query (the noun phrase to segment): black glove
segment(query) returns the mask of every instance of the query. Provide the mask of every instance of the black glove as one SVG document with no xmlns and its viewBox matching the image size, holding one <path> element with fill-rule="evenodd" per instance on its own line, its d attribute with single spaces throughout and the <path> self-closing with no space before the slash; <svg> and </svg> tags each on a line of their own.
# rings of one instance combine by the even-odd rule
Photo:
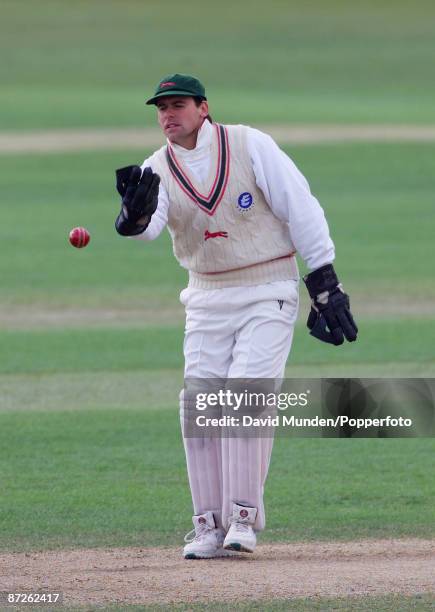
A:
<svg viewBox="0 0 435 612">
<path fill-rule="evenodd" d="M 356 340 L 358 329 L 350 311 L 349 296 L 345 294 L 333 268 L 332 264 L 328 264 L 303 277 L 312 301 L 311 310 L 306 324 L 310 330 L 310 334 L 322 341 L 336 345 L 341 345 L 344 341 L 344 337 L 350 342 Z"/>
<path fill-rule="evenodd" d="M 122 197 L 122 203 L 121 210 L 116 220 L 115 225 L 117 232 L 124 236 L 136 235 L 142 233 L 147 227 L 158 205 L 158 196 L 160 179 L 159 175 L 152 172 L 151 168 L 147 167 L 142 173 L 140 166 L 130 166 L 116 170 L 116 186 L 119 193 Z"/>
</svg>

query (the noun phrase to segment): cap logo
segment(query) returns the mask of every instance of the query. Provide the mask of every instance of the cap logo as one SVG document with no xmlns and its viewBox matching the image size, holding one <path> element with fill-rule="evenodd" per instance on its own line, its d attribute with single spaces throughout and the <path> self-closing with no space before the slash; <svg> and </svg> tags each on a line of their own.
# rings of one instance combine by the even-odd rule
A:
<svg viewBox="0 0 435 612">
<path fill-rule="evenodd" d="M 198 523 L 203 524 L 207 523 L 206 522 L 206 519 L 204 517 L 200 517 L 198 520 Z"/>
<path fill-rule="evenodd" d="M 246 509 L 242 509 L 240 512 L 240 516 L 243 518 L 246 518 L 248 515 L 248 511 Z"/>
<path fill-rule="evenodd" d="M 160 84 L 160 88 L 168 87 L 169 86 L 173 86 L 177 84 L 174 82 L 164 82 Z"/>
</svg>

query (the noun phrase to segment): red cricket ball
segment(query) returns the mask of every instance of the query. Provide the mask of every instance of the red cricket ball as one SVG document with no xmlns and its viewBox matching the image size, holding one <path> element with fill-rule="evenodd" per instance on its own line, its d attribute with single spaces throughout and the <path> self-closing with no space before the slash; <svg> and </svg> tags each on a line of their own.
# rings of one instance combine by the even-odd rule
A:
<svg viewBox="0 0 435 612">
<path fill-rule="evenodd" d="M 88 245 L 90 239 L 90 235 L 87 229 L 83 227 L 75 227 L 70 231 L 69 236 L 69 240 L 70 244 L 76 248 L 82 248 Z"/>
</svg>

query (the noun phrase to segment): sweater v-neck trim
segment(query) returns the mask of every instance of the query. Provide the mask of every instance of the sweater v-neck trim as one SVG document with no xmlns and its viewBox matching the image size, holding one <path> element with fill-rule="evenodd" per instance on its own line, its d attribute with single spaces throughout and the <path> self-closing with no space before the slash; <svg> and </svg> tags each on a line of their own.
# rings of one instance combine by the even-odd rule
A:
<svg viewBox="0 0 435 612">
<path fill-rule="evenodd" d="M 184 166 L 169 142 L 166 148 L 166 156 L 169 168 L 177 184 L 190 199 L 209 215 L 213 215 L 225 192 L 229 176 L 229 167 L 230 155 L 227 131 L 225 127 L 219 124 L 214 124 L 215 133 L 212 136 L 216 135 L 217 141 L 217 159 L 213 182 L 207 194 L 203 194 L 195 185 L 196 182 Z M 211 164 L 208 180 L 206 184 L 210 185 L 213 175 L 213 164 Z"/>
</svg>

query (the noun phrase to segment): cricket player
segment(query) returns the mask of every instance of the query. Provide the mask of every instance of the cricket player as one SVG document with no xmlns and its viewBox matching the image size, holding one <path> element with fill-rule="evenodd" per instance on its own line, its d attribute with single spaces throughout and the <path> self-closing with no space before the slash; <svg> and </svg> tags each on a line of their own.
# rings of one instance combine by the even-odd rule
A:
<svg viewBox="0 0 435 612">
<path fill-rule="evenodd" d="M 266 133 L 243 125 L 222 125 L 212 121 L 204 87 L 199 80 L 189 75 L 173 74 L 162 79 L 147 104 L 156 105 L 158 122 L 168 142 L 139 166 L 128 166 L 117 171 L 117 188 L 123 202 L 115 224 L 118 234 L 146 241 L 155 240 L 166 226 L 172 238 L 175 257 L 188 272 L 189 282 L 179 297 L 186 310 L 184 351 L 186 379 L 282 379 L 291 346 L 298 309 L 298 268 L 295 255 L 299 254 L 310 271 L 304 279 L 313 303 L 307 324 L 313 337 L 335 345 L 356 340 L 358 330 L 351 315 L 348 296 L 344 292 L 333 268 L 334 248 L 322 208 L 310 191 L 307 181 L 292 161 Z M 227 551 L 254 552 L 257 533 L 266 527 L 263 494 L 274 438 L 234 437 L 188 437 L 183 435 L 189 481 L 193 504 L 193 530 L 185 539 L 184 556 L 187 560 L 223 556 Z M 184 395 L 180 393 L 180 415 L 183 423 Z"/>
</svg>

